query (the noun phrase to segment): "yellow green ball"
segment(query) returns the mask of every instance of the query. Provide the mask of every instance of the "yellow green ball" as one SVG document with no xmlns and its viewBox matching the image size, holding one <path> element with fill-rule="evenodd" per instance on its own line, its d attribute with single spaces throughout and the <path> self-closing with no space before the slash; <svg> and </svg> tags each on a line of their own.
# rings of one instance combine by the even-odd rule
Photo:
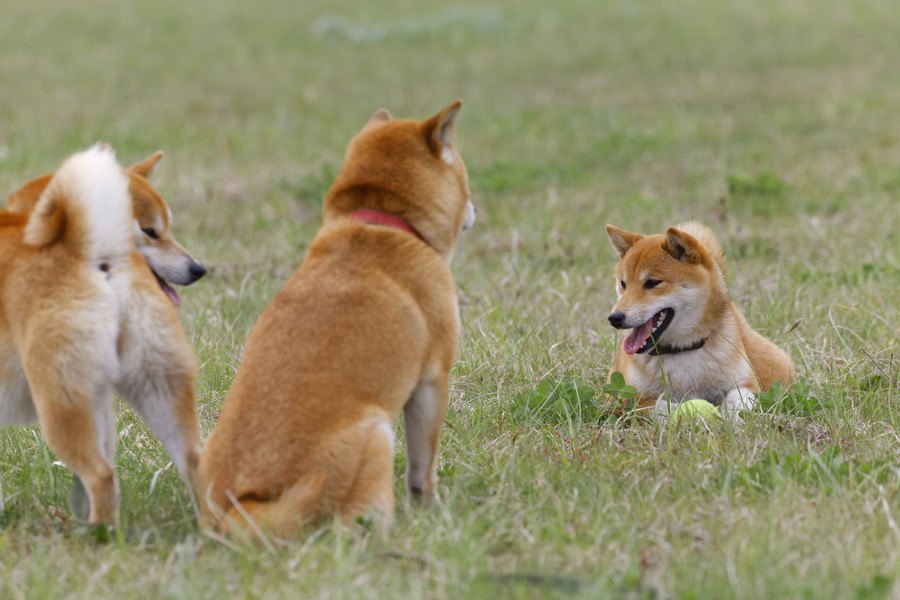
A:
<svg viewBox="0 0 900 600">
<path fill-rule="evenodd" d="M 691 399 L 681 403 L 670 415 L 669 420 L 669 428 L 679 428 L 686 423 L 691 424 L 702 420 L 707 426 L 711 426 L 722 419 L 720 412 L 714 405 L 703 399 Z"/>
</svg>

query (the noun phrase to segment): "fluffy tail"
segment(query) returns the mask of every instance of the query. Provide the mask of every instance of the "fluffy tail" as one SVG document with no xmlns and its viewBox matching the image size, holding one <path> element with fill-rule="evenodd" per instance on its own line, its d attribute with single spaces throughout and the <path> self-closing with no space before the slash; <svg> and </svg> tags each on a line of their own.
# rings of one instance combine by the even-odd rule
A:
<svg viewBox="0 0 900 600">
<path fill-rule="evenodd" d="M 236 530 L 240 530 L 252 536 L 257 536 L 263 533 L 284 537 L 293 537 L 305 526 L 319 517 L 322 511 L 322 495 L 325 478 L 325 471 L 315 471 L 306 475 L 276 498 L 268 501 L 259 501 L 254 499 L 234 500 L 231 506 L 219 521 L 219 529 L 226 535 Z"/>
<path fill-rule="evenodd" d="M 128 255 L 133 246 L 133 218 L 128 179 L 110 147 L 104 144 L 98 144 L 87 150 L 73 155 L 53 175 L 30 216 L 24 232 L 24 242 L 37 248 L 59 243 L 65 244 L 83 252 L 89 261 L 99 261 Z"/>
<path fill-rule="evenodd" d="M 699 241 L 708 251 L 718 265 L 723 274 L 725 273 L 726 265 L 725 255 L 719 242 L 714 233 L 708 227 L 697 221 L 689 221 L 677 225 L 676 229 L 687 233 Z"/>
</svg>

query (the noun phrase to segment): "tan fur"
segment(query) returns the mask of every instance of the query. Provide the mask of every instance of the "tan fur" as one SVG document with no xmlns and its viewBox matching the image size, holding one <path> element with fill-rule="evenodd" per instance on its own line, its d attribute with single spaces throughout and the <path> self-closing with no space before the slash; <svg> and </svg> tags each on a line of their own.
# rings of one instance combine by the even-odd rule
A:
<svg viewBox="0 0 900 600">
<path fill-rule="evenodd" d="M 408 467 L 406 484 L 412 496 L 430 500 L 436 495 L 436 458 L 441 427 L 447 408 L 449 371 L 457 353 L 458 307 L 449 262 L 470 209 L 466 170 L 452 142 L 452 126 L 460 105 L 457 101 L 425 121 L 393 120 L 386 111 L 378 111 L 350 144 L 343 167 L 325 200 L 324 221 L 302 264 L 259 319 L 249 339 L 242 364 L 218 422 L 203 450 L 200 467 L 206 517 L 223 530 L 260 527 L 278 535 L 292 535 L 305 523 L 334 513 L 346 519 L 369 514 L 389 523 L 393 515 L 393 425 L 402 409 L 405 415 Z M 356 209 L 374 209 L 400 216 L 422 234 L 424 240 L 396 228 L 353 221 L 346 216 Z"/>
<path fill-rule="evenodd" d="M 670 228 L 663 234 L 646 236 L 607 225 L 607 231 L 611 242 L 621 257 L 616 269 L 616 287 L 618 298 L 610 316 L 620 313 L 628 317 L 623 329 L 632 330 L 664 308 L 675 308 L 674 319 L 655 342 L 676 348 L 687 348 L 705 338 L 705 344 L 699 349 L 658 356 L 626 353 L 622 340 L 618 345 L 611 372 L 622 372 L 627 382 L 638 390 L 640 407 L 654 406 L 662 412 L 685 399 L 700 397 L 722 406 L 724 411 L 747 408 L 753 404 L 753 393 L 768 389 L 776 380 L 788 385 L 793 381 L 793 366 L 786 353 L 750 327 L 728 294 L 724 275 L 725 259 L 720 245 L 713 233 L 701 223 L 689 222 Z M 647 279 L 662 281 L 656 288 L 645 289 Z"/>
<path fill-rule="evenodd" d="M 89 522 L 112 524 L 119 504 L 114 465 L 116 432 L 111 392 L 116 388 L 165 444 L 176 466 L 188 482 L 194 483 L 199 455 L 199 431 L 194 392 L 196 367 L 191 347 L 185 337 L 173 306 L 162 292 L 145 259 L 134 247 L 129 179 L 110 159 L 121 180 L 121 196 L 108 199 L 123 207 L 121 221 L 104 224 L 124 242 L 113 246 L 97 235 L 99 226 L 88 208 L 89 184 L 72 185 L 80 173 L 64 166 L 68 179 L 59 173 L 29 183 L 12 197 L 15 202 L 31 203 L 22 213 L 0 212 L 0 424 L 25 424 L 39 420 L 48 445 L 76 475 L 88 493 Z M 30 238 L 24 234 L 30 229 L 39 232 Z"/>
<path fill-rule="evenodd" d="M 154 273 L 164 281 L 188 286 L 205 274 L 205 268 L 178 243 L 171 231 L 171 211 L 162 197 L 150 183 L 149 179 L 164 154 L 158 150 L 127 170 L 133 211 L 136 222 L 135 231 L 135 240 L 138 249 L 145 257 Z M 32 180 L 8 197 L 7 210 L 14 213 L 28 214 L 33 210 L 52 177 L 51 173 Z M 53 221 L 51 225 L 55 231 L 61 225 Z"/>
</svg>

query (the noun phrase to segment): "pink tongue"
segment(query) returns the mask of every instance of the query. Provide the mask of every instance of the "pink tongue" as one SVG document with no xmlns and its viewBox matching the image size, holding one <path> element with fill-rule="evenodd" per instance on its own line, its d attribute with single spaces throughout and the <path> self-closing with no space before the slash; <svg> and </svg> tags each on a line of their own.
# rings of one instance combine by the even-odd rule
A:
<svg viewBox="0 0 900 600">
<path fill-rule="evenodd" d="M 180 303 L 180 299 L 176 291 L 164 281 L 158 278 L 159 284 L 162 290 L 166 295 L 175 307 L 178 307 Z"/>
<path fill-rule="evenodd" d="M 654 319 L 650 319 L 649 321 L 638 327 L 632 329 L 631 333 L 626 338 L 624 342 L 624 349 L 627 354 L 634 354 L 645 344 L 651 333 L 651 327 Z"/>
</svg>

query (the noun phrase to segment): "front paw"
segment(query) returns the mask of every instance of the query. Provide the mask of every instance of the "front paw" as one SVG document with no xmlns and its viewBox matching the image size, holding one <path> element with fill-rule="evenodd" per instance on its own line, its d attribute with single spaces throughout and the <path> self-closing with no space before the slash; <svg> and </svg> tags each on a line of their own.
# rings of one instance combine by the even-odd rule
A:
<svg viewBox="0 0 900 600">
<path fill-rule="evenodd" d="M 407 489 L 410 502 L 415 505 L 429 505 L 436 502 L 438 499 L 434 486 L 414 484 L 410 484 Z"/>
<path fill-rule="evenodd" d="M 740 414 L 743 411 L 749 411 L 753 409 L 756 403 L 754 392 L 746 388 L 734 388 L 728 392 L 722 404 L 721 409 L 724 416 L 735 420 L 739 422 L 742 421 Z"/>
</svg>

